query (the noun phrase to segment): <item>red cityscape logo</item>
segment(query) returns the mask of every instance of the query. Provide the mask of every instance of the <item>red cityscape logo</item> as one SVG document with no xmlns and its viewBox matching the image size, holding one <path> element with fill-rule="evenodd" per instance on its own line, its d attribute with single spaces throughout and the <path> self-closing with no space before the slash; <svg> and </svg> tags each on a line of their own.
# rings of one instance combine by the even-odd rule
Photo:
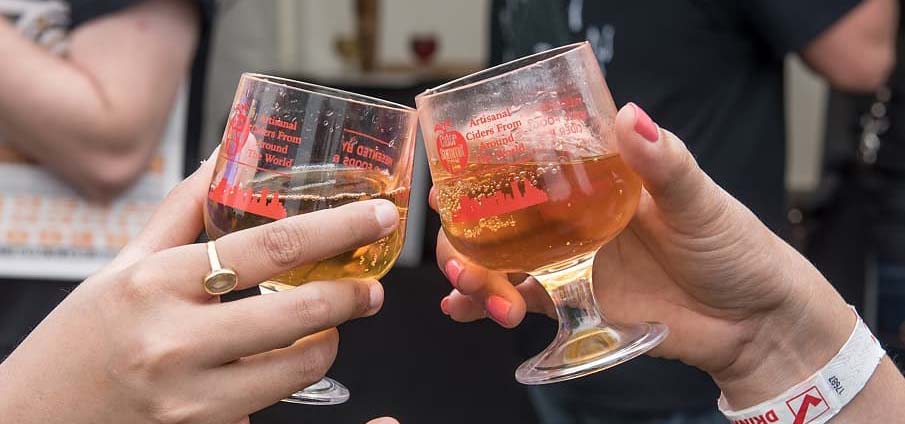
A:
<svg viewBox="0 0 905 424">
<path fill-rule="evenodd" d="M 221 179 L 217 186 L 209 192 L 209 198 L 221 204 L 232 207 L 239 210 L 274 219 L 281 219 L 287 217 L 287 213 L 283 204 L 279 201 L 277 192 L 270 192 L 265 188 L 259 193 L 233 186 L 227 185 L 225 179 Z"/>
<path fill-rule="evenodd" d="M 497 191 L 492 195 L 479 200 L 475 200 L 467 196 L 461 196 L 459 203 L 460 207 L 453 217 L 453 222 L 462 222 L 475 221 L 487 217 L 509 213 L 545 202 L 549 200 L 547 193 L 527 183 L 521 185 L 513 180 L 510 184 L 511 193 Z"/>
</svg>

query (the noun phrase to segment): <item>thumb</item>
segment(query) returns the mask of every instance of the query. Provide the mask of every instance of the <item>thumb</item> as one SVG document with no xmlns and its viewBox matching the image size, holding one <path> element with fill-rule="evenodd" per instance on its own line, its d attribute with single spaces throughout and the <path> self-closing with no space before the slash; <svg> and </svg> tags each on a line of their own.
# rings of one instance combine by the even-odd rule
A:
<svg viewBox="0 0 905 424">
<path fill-rule="evenodd" d="M 633 103 L 629 103 L 618 112 L 615 122 L 618 147 L 622 158 L 628 166 L 641 176 L 646 190 L 650 193 L 659 210 L 672 220 L 690 223 L 719 212 L 725 205 L 722 190 L 700 169 L 692 155 L 681 140 L 669 131 L 659 128 L 643 110 Z"/>
</svg>

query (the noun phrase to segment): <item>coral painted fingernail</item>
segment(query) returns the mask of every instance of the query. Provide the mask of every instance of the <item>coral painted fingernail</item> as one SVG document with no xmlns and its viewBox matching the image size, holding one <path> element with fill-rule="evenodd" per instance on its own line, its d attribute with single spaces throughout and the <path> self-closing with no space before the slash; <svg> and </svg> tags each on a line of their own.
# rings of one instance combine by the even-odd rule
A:
<svg viewBox="0 0 905 424">
<path fill-rule="evenodd" d="M 494 295 L 487 297 L 485 307 L 492 319 L 498 323 L 505 326 L 508 325 L 508 316 L 512 306 L 510 302 L 499 296 Z"/>
<path fill-rule="evenodd" d="M 444 268 L 447 277 L 451 283 L 454 288 L 458 289 L 458 281 L 462 271 L 464 267 L 462 265 L 459 261 L 455 259 L 450 259 L 446 264 Z"/>
<path fill-rule="evenodd" d="M 659 138 L 659 128 L 653 121 L 647 113 L 634 103 L 629 103 L 635 114 L 635 118 L 634 131 L 650 142 L 656 142 Z"/>
<path fill-rule="evenodd" d="M 441 310 L 445 315 L 450 316 L 449 307 L 450 298 L 447 296 L 441 300 L 440 306 Z"/>
</svg>

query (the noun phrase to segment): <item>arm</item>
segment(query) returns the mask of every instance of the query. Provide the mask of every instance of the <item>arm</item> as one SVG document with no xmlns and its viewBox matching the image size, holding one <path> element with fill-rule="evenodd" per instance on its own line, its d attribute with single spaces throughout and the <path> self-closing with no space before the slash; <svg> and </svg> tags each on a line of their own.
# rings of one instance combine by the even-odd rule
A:
<svg viewBox="0 0 905 424">
<path fill-rule="evenodd" d="M 179 423 L 248 423 L 248 414 L 264 408 L 323 377 L 335 358 L 338 340 L 335 327 L 348 320 L 376 314 L 383 304 L 383 287 L 373 279 L 314 282 L 299 289 L 223 303 L 205 292 L 201 283 L 211 268 L 205 244 L 191 244 L 203 230 L 203 209 L 215 160 L 210 161 L 170 193 L 144 230 L 103 270 L 84 282 L 39 325 L 0 366 L 0 422 L 22 424 Z M 221 263 L 242 276 L 237 289 L 252 287 L 278 273 L 373 242 L 393 232 L 400 223 L 396 206 L 385 200 L 372 200 L 293 217 L 218 238 L 215 247 Z M 385 418 L 374 423 L 391 424 L 396 422 Z M 277 314 L 286 321 L 274 323 Z"/>
<path fill-rule="evenodd" d="M 895 38 L 898 21 L 898 6 L 896 0 L 865 0 L 808 45 L 800 52 L 803 59 L 812 69 L 826 78 L 834 87 L 847 91 L 863 92 L 875 90 L 885 83 L 895 63 Z"/>
<path fill-rule="evenodd" d="M 778 260 L 788 271 L 784 276 L 795 281 L 795 286 L 802 289 L 792 291 L 786 304 L 791 306 L 778 309 L 762 322 L 758 334 L 740 349 L 731 366 L 711 373 L 732 406 L 738 410 L 778 396 L 788 388 L 808 378 L 831 359 L 846 341 L 855 325 L 854 317 L 847 309 L 844 302 L 820 273 L 795 251 L 778 241 L 777 251 L 783 251 Z M 867 383 L 855 398 L 839 412 L 832 422 L 849 423 L 865 423 L 894 422 L 905 415 L 905 380 L 889 358 L 884 357 Z"/>
<path fill-rule="evenodd" d="M 108 199 L 124 189 L 140 175 L 160 139 L 179 86 L 187 75 L 197 40 L 198 17 L 191 2 L 179 0 L 147 1 L 118 13 L 89 22 L 73 31 L 67 57 L 57 57 L 21 36 L 7 23 L 0 20 L 0 57 L 17 59 L 6 61 L 0 79 L 0 126 L 3 139 L 60 176 L 86 195 L 96 199 Z"/>
<path fill-rule="evenodd" d="M 852 333 L 856 319 L 839 294 L 807 260 L 767 228 L 749 210 L 714 183 L 698 166 L 683 142 L 666 130 L 659 130 L 638 106 L 625 106 L 615 119 L 617 146 L 622 160 L 642 177 L 645 187 L 631 226 L 598 252 L 594 266 L 608 274 L 602 285 L 594 285 L 598 303 L 614 322 L 660 321 L 669 326 L 670 336 L 648 354 L 677 359 L 708 372 L 723 392 L 730 406 L 737 411 L 773 398 L 806 379 L 832 359 Z M 441 303 L 441 310 L 453 319 L 464 322 L 490 317 L 505 327 L 516 327 L 527 311 L 553 314 L 552 300 L 533 278 L 513 286 L 509 275 L 480 267 L 456 250 L 440 230 L 436 259 L 455 289 Z M 861 392 L 839 413 L 837 422 L 849 424 L 898 422 L 905 413 L 905 380 L 885 357 Z M 435 208 L 438 204 L 436 191 L 430 200 Z"/>
</svg>

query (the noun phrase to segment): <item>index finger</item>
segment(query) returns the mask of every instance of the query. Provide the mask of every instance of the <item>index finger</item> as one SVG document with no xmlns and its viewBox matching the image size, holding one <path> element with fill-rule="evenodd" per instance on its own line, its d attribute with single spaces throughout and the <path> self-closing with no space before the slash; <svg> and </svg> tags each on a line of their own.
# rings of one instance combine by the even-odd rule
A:
<svg viewBox="0 0 905 424">
<path fill-rule="evenodd" d="M 367 200 L 287 218 L 264 225 L 228 234 L 215 241 L 218 255 L 221 266 L 235 271 L 238 277 L 237 290 L 252 287 L 267 279 L 306 264 L 314 263 L 375 242 L 397 230 L 399 223 L 399 215 L 395 204 L 385 200 Z M 200 283 L 211 270 L 206 247 L 202 243 L 170 249 L 159 253 L 140 264 L 150 273 L 163 269 L 168 271 L 166 278 L 174 288 L 195 296 L 209 298 Z"/>
</svg>

